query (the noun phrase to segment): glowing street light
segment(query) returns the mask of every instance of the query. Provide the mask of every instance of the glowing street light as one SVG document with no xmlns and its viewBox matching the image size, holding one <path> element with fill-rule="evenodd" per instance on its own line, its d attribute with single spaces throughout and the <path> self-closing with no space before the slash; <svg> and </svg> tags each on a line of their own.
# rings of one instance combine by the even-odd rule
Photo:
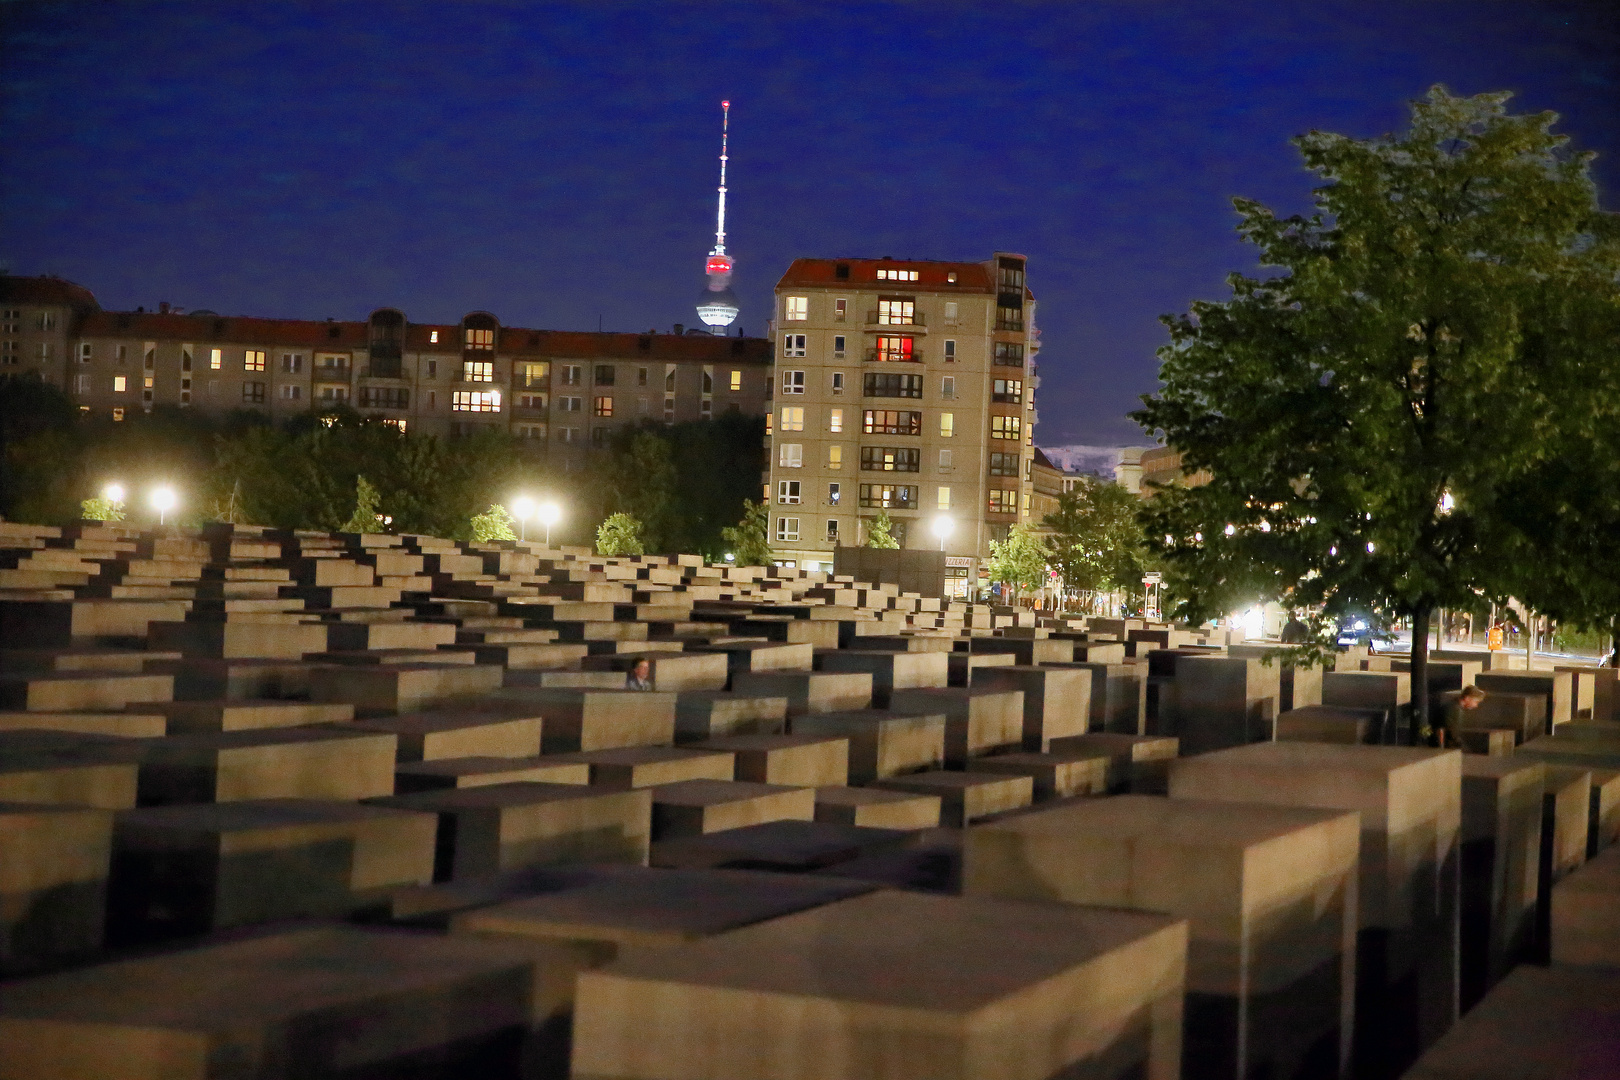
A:
<svg viewBox="0 0 1620 1080">
<path fill-rule="evenodd" d="M 553 525 L 561 518 L 561 508 L 554 501 L 548 501 L 539 506 L 538 511 L 539 518 L 545 528 L 545 545 L 549 549 L 551 545 L 551 532 Z"/>
<path fill-rule="evenodd" d="M 105 486 L 103 490 L 103 497 L 109 502 L 113 504 L 122 504 L 125 498 L 126 492 L 122 485 L 115 482 Z"/>
<path fill-rule="evenodd" d="M 525 496 L 521 496 L 513 500 L 512 504 L 514 515 L 520 523 L 520 540 L 526 541 L 526 521 L 533 516 L 536 508 L 533 500 Z"/>
<path fill-rule="evenodd" d="M 159 511 L 160 519 L 160 526 L 164 524 L 166 514 L 177 505 L 177 496 L 171 488 L 165 487 L 160 487 L 153 490 L 150 495 L 150 502 L 153 508 Z"/>
<path fill-rule="evenodd" d="M 949 516 L 941 515 L 934 519 L 931 525 L 931 530 L 940 543 L 940 550 L 945 551 L 946 540 L 953 530 L 954 522 Z"/>
</svg>

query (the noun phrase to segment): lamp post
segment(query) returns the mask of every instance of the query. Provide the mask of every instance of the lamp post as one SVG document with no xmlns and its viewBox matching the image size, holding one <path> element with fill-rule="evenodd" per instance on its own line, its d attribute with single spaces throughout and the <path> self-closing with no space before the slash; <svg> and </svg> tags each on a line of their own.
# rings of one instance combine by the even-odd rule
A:
<svg viewBox="0 0 1620 1080">
<path fill-rule="evenodd" d="M 103 488 L 103 496 L 108 502 L 116 505 L 123 503 L 126 493 L 122 485 L 117 483 L 110 483 Z"/>
<path fill-rule="evenodd" d="M 946 540 L 953 530 L 954 524 L 951 518 L 945 515 L 940 515 L 933 520 L 931 530 L 938 539 L 942 553 L 946 550 Z"/>
<path fill-rule="evenodd" d="M 526 521 L 535 514 L 535 505 L 532 500 L 525 496 L 521 496 L 513 500 L 513 507 L 514 513 L 520 523 L 520 541 L 526 541 Z"/>
<path fill-rule="evenodd" d="M 540 506 L 538 510 L 539 517 L 546 530 L 545 537 L 546 548 L 551 548 L 551 531 L 554 524 L 560 519 L 562 509 L 554 502 L 548 501 Z"/>
<path fill-rule="evenodd" d="M 167 512 L 174 508 L 177 502 L 176 493 L 169 487 L 159 487 L 152 491 L 150 497 L 151 506 L 159 511 L 160 519 L 160 526 L 164 525 Z"/>
</svg>

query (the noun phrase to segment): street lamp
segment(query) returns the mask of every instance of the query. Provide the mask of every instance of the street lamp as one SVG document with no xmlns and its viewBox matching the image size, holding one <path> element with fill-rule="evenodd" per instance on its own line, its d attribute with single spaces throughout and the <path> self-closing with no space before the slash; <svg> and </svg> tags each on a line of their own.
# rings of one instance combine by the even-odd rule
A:
<svg viewBox="0 0 1620 1080">
<path fill-rule="evenodd" d="M 122 485 L 117 483 L 110 483 L 103 488 L 103 497 L 110 503 L 115 504 L 122 504 L 125 498 L 126 492 Z"/>
<path fill-rule="evenodd" d="M 151 492 L 150 499 L 152 507 L 160 513 L 160 526 L 164 525 L 166 513 L 174 508 L 177 502 L 177 496 L 171 488 L 165 487 L 158 487 Z"/>
<path fill-rule="evenodd" d="M 513 508 L 514 514 L 520 523 L 520 540 L 526 541 L 526 521 L 535 514 L 535 505 L 533 501 L 524 495 L 513 500 Z"/>
<path fill-rule="evenodd" d="M 551 530 L 554 524 L 560 519 L 562 509 L 554 502 L 548 501 L 538 507 L 538 516 L 546 530 L 545 543 L 547 548 L 551 548 Z"/>
<path fill-rule="evenodd" d="M 953 520 L 944 514 L 934 518 L 930 529 L 940 542 L 940 551 L 945 551 L 946 540 L 953 530 L 954 526 Z"/>
</svg>

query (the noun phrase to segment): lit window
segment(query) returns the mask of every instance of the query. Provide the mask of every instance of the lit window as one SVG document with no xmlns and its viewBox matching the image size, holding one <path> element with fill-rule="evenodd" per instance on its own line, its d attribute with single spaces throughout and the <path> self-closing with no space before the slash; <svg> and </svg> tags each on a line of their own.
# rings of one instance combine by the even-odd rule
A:
<svg viewBox="0 0 1620 1080">
<path fill-rule="evenodd" d="M 879 301 L 878 316 L 878 325 L 912 325 L 915 321 L 915 302 L 911 300 L 892 300 L 884 299 Z"/>
<path fill-rule="evenodd" d="M 780 517 L 778 521 L 776 536 L 777 541 L 798 541 L 800 537 L 800 519 L 796 517 Z"/>
<path fill-rule="evenodd" d="M 489 350 L 493 349 L 493 329 L 484 329 L 466 328 L 465 333 L 466 348 L 470 349 Z"/>
<path fill-rule="evenodd" d="M 838 297 L 835 301 L 835 321 L 845 321 L 847 313 L 847 299 Z"/>
<path fill-rule="evenodd" d="M 828 502 L 832 505 L 839 505 L 841 497 L 841 484 L 838 482 L 833 482 L 828 484 Z"/>
<path fill-rule="evenodd" d="M 773 430 L 774 412 L 768 412 L 765 416 L 765 420 L 766 428 L 765 433 L 767 437 L 772 436 Z M 666 401 L 666 411 L 672 409 L 673 403 L 670 401 Z"/>
<path fill-rule="evenodd" d="M 990 513 L 1015 513 L 1017 509 L 1017 492 L 1013 490 L 991 489 L 989 493 L 989 501 L 988 508 Z"/>
<path fill-rule="evenodd" d="M 995 439 L 1018 440 L 1022 438 L 1021 418 L 1013 416 L 991 416 L 991 438 Z"/>
<path fill-rule="evenodd" d="M 801 504 L 801 482 L 796 480 L 781 480 L 778 485 L 778 502 L 785 504 Z"/>
<path fill-rule="evenodd" d="M 802 468 L 802 444 L 782 444 L 779 453 L 779 466 L 786 468 Z"/>
<path fill-rule="evenodd" d="M 742 371 L 733 369 L 730 373 L 729 389 L 733 392 L 741 391 L 742 386 Z"/>
<path fill-rule="evenodd" d="M 493 363 L 489 361 L 464 361 L 462 380 L 466 382 L 493 382 Z"/>
<path fill-rule="evenodd" d="M 124 420 L 124 414 L 125 410 L 121 407 L 115 407 L 112 411 L 113 419 L 116 421 L 120 421 Z"/>
<path fill-rule="evenodd" d="M 956 349 L 956 341 L 953 339 L 946 339 L 943 343 L 943 357 L 946 362 L 955 362 L 957 358 Z"/>
<path fill-rule="evenodd" d="M 945 412 L 940 414 L 940 436 L 946 438 L 953 437 L 954 433 L 954 413 Z"/>
<path fill-rule="evenodd" d="M 127 391 L 127 380 L 125 376 L 115 376 L 113 379 L 113 392 L 118 393 L 122 393 Z"/>
<path fill-rule="evenodd" d="M 782 407 L 781 412 L 781 430 L 784 432 L 804 430 L 804 407 Z"/>
<path fill-rule="evenodd" d="M 263 372 L 266 368 L 266 355 L 264 351 L 252 350 L 246 350 L 244 361 L 244 370 L 254 372 Z"/>
<path fill-rule="evenodd" d="M 803 334 L 785 334 L 783 340 L 783 355 L 790 357 L 801 357 L 807 355 L 807 336 Z"/>
<path fill-rule="evenodd" d="M 805 390 L 805 372 L 801 370 L 790 370 L 782 372 L 782 394 L 803 394 Z"/>
<path fill-rule="evenodd" d="M 154 376 L 148 375 L 143 377 L 143 388 L 150 391 L 154 386 Z"/>
<path fill-rule="evenodd" d="M 210 360 L 209 364 L 210 370 L 222 370 L 222 349 L 215 348 L 210 350 Z"/>
<path fill-rule="evenodd" d="M 1012 404 L 1022 403 L 1022 380 L 996 379 L 993 383 L 992 401 L 999 403 Z"/>
<path fill-rule="evenodd" d="M 408 421 L 404 419 L 385 418 L 382 422 L 384 426 L 391 427 L 402 433 L 407 430 Z"/>
<path fill-rule="evenodd" d="M 860 484 L 860 506 L 871 508 L 885 508 L 916 509 L 919 489 L 914 485 Z"/>
<path fill-rule="evenodd" d="M 436 344 L 439 340 L 439 333 L 436 329 L 430 332 L 430 343 Z"/>
<path fill-rule="evenodd" d="M 500 391 L 452 391 L 452 411 L 477 412 L 500 412 Z"/>
<path fill-rule="evenodd" d="M 613 414 L 613 398 L 610 396 L 597 396 L 594 402 L 594 414 L 599 417 L 611 417 Z"/>
<path fill-rule="evenodd" d="M 800 296 L 790 296 L 784 298 L 784 320 L 789 321 L 803 321 L 808 319 L 808 298 Z"/>
<path fill-rule="evenodd" d="M 914 349 L 914 338 L 881 336 L 876 339 L 876 347 L 872 359 L 881 362 L 911 362 L 917 359 Z"/>
<path fill-rule="evenodd" d="M 863 429 L 865 434 L 892 434 L 918 436 L 922 434 L 922 413 L 913 411 L 883 410 L 864 410 L 863 415 Z"/>
<path fill-rule="evenodd" d="M 828 447 L 828 453 L 827 468 L 830 470 L 837 470 L 841 469 L 843 457 L 842 450 L 842 446 L 833 445 Z"/>
<path fill-rule="evenodd" d="M 843 408 L 834 408 L 829 411 L 829 431 L 833 433 L 841 433 L 843 429 Z"/>
<path fill-rule="evenodd" d="M 528 387 L 545 387 L 549 381 L 549 363 L 526 363 L 522 366 L 523 386 Z"/>
<path fill-rule="evenodd" d="M 937 509 L 941 511 L 949 511 L 951 508 L 951 488 L 948 486 L 940 486 L 938 489 Z"/>
<path fill-rule="evenodd" d="M 878 280 L 912 281 L 918 281 L 918 272 L 914 270 L 878 269 L 877 274 Z"/>
</svg>

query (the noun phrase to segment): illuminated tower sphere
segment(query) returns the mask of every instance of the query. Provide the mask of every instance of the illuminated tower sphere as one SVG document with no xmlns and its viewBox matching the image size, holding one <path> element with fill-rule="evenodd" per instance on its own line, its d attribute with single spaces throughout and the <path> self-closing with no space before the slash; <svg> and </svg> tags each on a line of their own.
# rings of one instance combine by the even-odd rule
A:
<svg viewBox="0 0 1620 1080">
<path fill-rule="evenodd" d="M 726 174 L 729 116 L 729 101 L 723 101 L 722 146 L 717 221 L 716 243 L 706 261 L 707 284 L 699 296 L 697 310 L 700 319 L 717 335 L 724 335 L 739 313 L 738 300 L 729 285 L 735 261 L 725 251 Z"/>
</svg>

